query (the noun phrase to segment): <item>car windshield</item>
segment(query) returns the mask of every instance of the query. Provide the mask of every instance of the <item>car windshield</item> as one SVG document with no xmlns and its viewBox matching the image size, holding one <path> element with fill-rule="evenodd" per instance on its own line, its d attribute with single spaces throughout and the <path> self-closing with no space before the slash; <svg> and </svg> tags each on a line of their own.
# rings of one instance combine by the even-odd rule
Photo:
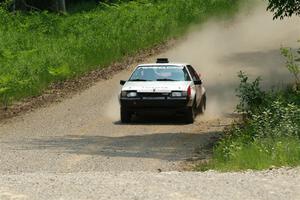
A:
<svg viewBox="0 0 300 200">
<path fill-rule="evenodd" d="M 134 72 L 129 80 L 130 81 L 190 81 L 190 78 L 188 73 L 185 67 L 178 66 L 174 66 L 170 65 L 171 66 L 152 66 L 138 67 Z"/>
</svg>

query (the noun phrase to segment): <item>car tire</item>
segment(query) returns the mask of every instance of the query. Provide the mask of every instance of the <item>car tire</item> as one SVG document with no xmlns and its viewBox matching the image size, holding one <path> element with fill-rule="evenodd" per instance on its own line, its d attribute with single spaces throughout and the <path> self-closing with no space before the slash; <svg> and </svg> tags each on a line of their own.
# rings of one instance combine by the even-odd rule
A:
<svg viewBox="0 0 300 200">
<path fill-rule="evenodd" d="M 202 115 L 205 111 L 206 109 L 206 95 L 205 93 L 202 97 L 202 100 L 201 101 L 199 110 Z"/>
<path fill-rule="evenodd" d="M 120 112 L 121 118 L 121 122 L 124 123 L 130 123 L 131 121 L 131 113 L 126 110 L 128 109 L 122 108 L 121 109 L 121 114 Z"/>
<path fill-rule="evenodd" d="M 192 107 L 188 107 L 186 113 L 185 119 L 186 123 L 190 124 L 194 123 L 195 118 L 196 114 L 195 115 L 195 110 L 194 106 Z"/>
</svg>

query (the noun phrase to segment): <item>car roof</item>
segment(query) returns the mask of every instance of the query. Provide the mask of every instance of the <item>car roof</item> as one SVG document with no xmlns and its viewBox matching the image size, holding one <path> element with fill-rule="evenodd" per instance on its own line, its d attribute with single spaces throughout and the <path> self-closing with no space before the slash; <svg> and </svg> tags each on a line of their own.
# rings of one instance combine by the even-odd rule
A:
<svg viewBox="0 0 300 200">
<path fill-rule="evenodd" d="M 138 67 L 142 67 L 153 66 L 186 66 L 190 64 L 184 63 L 149 63 L 147 64 L 139 64 Z"/>
</svg>

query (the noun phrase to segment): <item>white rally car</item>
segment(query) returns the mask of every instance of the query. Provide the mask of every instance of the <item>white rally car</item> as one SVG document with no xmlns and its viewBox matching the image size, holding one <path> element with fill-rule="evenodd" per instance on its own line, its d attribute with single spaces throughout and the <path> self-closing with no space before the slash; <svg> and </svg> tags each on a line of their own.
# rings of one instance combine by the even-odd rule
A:
<svg viewBox="0 0 300 200">
<path fill-rule="evenodd" d="M 131 120 L 133 114 L 158 113 L 171 113 L 183 116 L 187 123 L 193 123 L 197 113 L 203 113 L 206 107 L 206 98 L 205 89 L 202 84 L 202 81 L 196 71 L 191 65 L 187 64 L 169 63 L 168 59 L 164 58 L 157 59 L 157 63 L 151 64 L 142 64 L 137 66 L 128 81 L 121 80 L 120 83 L 122 86 L 121 92 L 119 98 L 121 114 L 121 121 L 128 124 Z"/>
</svg>

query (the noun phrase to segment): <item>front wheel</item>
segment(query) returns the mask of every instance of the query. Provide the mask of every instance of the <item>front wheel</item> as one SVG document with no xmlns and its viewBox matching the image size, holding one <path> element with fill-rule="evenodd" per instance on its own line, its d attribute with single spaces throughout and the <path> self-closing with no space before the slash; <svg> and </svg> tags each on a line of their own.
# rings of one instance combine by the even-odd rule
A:
<svg viewBox="0 0 300 200">
<path fill-rule="evenodd" d="M 186 123 L 190 124 L 194 123 L 195 117 L 195 112 L 194 107 L 188 107 L 186 113 L 185 119 Z"/>
<path fill-rule="evenodd" d="M 124 123 L 130 123 L 131 121 L 131 113 L 126 110 L 128 109 L 122 108 L 121 109 L 121 113 L 120 111 L 121 118 L 121 122 Z"/>
</svg>

